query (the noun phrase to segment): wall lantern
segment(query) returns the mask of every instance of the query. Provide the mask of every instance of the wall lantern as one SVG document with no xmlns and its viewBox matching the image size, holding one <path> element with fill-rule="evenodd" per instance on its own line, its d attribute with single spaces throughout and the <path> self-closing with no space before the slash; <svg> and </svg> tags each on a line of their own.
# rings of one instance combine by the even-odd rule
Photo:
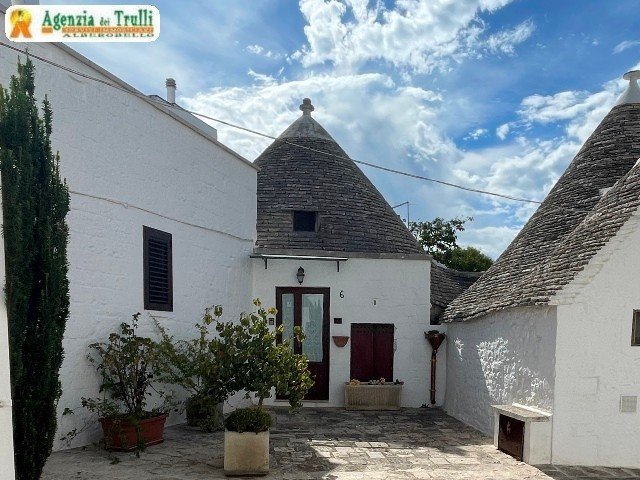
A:
<svg viewBox="0 0 640 480">
<path fill-rule="evenodd" d="M 301 283 L 302 285 L 305 276 L 305 272 L 303 268 L 301 267 L 299 267 L 297 271 L 296 277 L 300 285 Z"/>
</svg>

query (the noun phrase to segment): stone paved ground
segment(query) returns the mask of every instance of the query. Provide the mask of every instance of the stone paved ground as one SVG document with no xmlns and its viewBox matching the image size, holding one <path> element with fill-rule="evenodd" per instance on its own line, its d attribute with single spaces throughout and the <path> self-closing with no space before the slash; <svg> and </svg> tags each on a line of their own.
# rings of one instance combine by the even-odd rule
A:
<svg viewBox="0 0 640 480">
<path fill-rule="evenodd" d="M 575 467 L 542 467 L 550 476 L 535 468 L 517 461 L 495 449 L 490 439 L 437 410 L 411 409 L 394 412 L 349 412 L 339 409 L 304 409 L 292 415 L 285 409 L 278 409 L 276 423 L 271 433 L 271 473 L 265 478 L 291 480 L 324 479 L 328 480 L 439 479 L 443 480 L 472 479 L 518 480 L 533 479 L 631 478 L 640 479 L 640 471 L 604 469 L 579 469 Z M 225 478 L 222 472 L 222 432 L 206 434 L 185 426 L 167 428 L 164 443 L 150 448 L 138 458 L 129 454 L 111 455 L 94 447 L 53 453 L 45 469 L 44 480 L 72 480 L 76 479 L 107 480 L 133 479 L 181 480 Z"/>
</svg>

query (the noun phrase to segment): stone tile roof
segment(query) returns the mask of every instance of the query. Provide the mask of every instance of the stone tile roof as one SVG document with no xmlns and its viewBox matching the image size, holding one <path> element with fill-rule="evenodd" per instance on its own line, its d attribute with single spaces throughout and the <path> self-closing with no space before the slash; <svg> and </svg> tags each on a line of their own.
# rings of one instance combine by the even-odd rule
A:
<svg viewBox="0 0 640 480">
<path fill-rule="evenodd" d="M 301 107 L 303 114 L 275 141 L 259 156 L 255 163 L 259 168 L 257 194 L 257 233 L 256 250 L 265 251 L 298 249 L 331 252 L 355 252 L 397 254 L 422 254 L 428 258 L 413 236 L 376 188 L 321 125 L 309 115 L 313 107 L 306 99 Z M 318 232 L 293 232 L 293 211 L 297 210 L 318 211 Z"/>
<path fill-rule="evenodd" d="M 482 272 L 463 272 L 454 270 L 432 260 L 431 265 L 431 285 L 430 300 L 431 304 L 445 308 L 456 298 L 474 283 L 482 274 Z"/>
<path fill-rule="evenodd" d="M 634 166 L 640 155 L 640 103 L 625 103 L 614 107 L 589 138 L 541 205 L 503 254 L 481 278 L 449 305 L 443 316 L 443 321 L 462 321 L 481 316 L 494 311 L 511 307 L 548 304 L 552 296 L 569 283 L 607 241 L 614 235 L 636 207 L 640 193 L 637 180 L 638 172 Z M 607 194 L 602 193 L 613 187 Z"/>
</svg>

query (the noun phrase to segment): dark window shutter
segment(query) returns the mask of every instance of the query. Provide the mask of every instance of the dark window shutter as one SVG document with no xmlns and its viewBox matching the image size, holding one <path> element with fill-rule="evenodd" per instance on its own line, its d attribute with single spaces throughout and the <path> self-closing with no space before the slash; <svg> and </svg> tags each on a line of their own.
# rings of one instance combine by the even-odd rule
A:
<svg viewBox="0 0 640 480">
<path fill-rule="evenodd" d="M 143 239 L 144 249 L 143 253 L 144 273 L 144 308 L 148 310 L 173 311 L 172 253 L 172 235 L 143 225 Z"/>
<path fill-rule="evenodd" d="M 351 371 L 350 378 L 362 381 L 377 380 L 384 377 L 386 381 L 393 381 L 394 334 L 394 324 L 361 324 L 353 323 L 351 327 Z"/>
</svg>

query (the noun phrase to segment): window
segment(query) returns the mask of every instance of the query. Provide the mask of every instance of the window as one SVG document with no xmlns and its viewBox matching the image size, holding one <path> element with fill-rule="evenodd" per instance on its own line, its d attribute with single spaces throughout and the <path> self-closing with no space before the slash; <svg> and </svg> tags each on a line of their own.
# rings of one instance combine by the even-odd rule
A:
<svg viewBox="0 0 640 480">
<path fill-rule="evenodd" d="M 317 229 L 317 212 L 311 211 L 293 211 L 293 230 L 303 232 L 315 232 Z"/>
<path fill-rule="evenodd" d="M 172 255 L 172 235 L 143 225 L 143 252 L 144 286 L 144 308 L 150 310 L 169 311 L 173 311 Z"/>
<path fill-rule="evenodd" d="M 634 310 L 633 315 L 632 333 L 632 337 L 631 346 L 640 346 L 640 310 Z"/>
</svg>

